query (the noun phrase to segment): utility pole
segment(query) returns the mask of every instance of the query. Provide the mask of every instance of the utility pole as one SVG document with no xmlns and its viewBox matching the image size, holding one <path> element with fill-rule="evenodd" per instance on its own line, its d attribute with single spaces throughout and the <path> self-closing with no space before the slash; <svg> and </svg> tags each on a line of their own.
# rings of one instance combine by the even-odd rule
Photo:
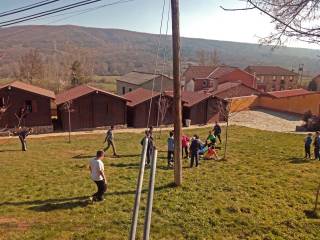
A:
<svg viewBox="0 0 320 240">
<path fill-rule="evenodd" d="M 172 24 L 172 37 L 173 59 L 173 96 L 174 118 L 174 157 L 175 161 L 174 168 L 174 181 L 177 187 L 182 184 L 182 148 L 181 144 L 182 132 L 182 114 L 181 95 L 180 72 L 180 40 L 179 17 L 179 0 L 171 0 Z"/>
</svg>

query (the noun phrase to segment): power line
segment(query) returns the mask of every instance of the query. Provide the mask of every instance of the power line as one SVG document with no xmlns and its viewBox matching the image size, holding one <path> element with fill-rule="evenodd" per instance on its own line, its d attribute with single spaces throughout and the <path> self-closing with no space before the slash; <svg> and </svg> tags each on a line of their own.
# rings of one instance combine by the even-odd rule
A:
<svg viewBox="0 0 320 240">
<path fill-rule="evenodd" d="M 14 19 L 6 21 L 0 22 L 0 27 L 9 26 L 14 24 L 23 22 L 40 17 L 41 17 L 64 11 L 75 8 L 98 2 L 103 1 L 101 0 L 86 0 L 76 3 L 67 5 L 57 8 L 45 11 L 39 13 L 33 14 L 27 16 Z"/>
<path fill-rule="evenodd" d="M 129 2 L 136 1 L 134 0 L 120 0 L 118 1 L 112 2 L 107 4 L 101 5 L 98 6 L 85 9 L 73 11 L 73 12 L 59 14 L 51 16 L 45 18 L 43 19 L 50 18 L 60 16 L 68 15 L 73 14 L 73 15 L 62 18 L 46 23 L 46 25 L 58 22 L 77 16 L 90 12 L 104 8 L 109 6 L 116 5 Z M 24 30 L 17 31 L 13 33 L 3 36 L 1 37 L 10 37 L 23 32 L 28 31 L 28 29 L 24 29 Z M 35 20 L 39 20 L 41 19 L 37 19 Z"/>
<path fill-rule="evenodd" d="M 61 1 L 59 0 L 46 0 L 34 4 L 28 5 L 18 8 L 10 10 L 0 13 L 0 17 L 3 17 L 11 15 L 22 12 L 26 11 L 43 6 L 56 2 Z"/>
</svg>

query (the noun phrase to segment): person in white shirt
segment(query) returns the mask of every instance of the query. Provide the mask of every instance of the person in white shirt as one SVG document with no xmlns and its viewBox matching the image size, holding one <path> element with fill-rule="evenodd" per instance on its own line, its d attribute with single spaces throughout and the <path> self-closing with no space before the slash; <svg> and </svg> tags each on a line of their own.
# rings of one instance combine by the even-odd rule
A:
<svg viewBox="0 0 320 240">
<path fill-rule="evenodd" d="M 96 152 L 96 157 L 91 160 L 90 163 L 89 167 L 91 175 L 91 179 L 96 183 L 98 190 L 95 194 L 92 195 L 92 200 L 95 201 L 103 201 L 104 199 L 104 193 L 106 192 L 107 186 L 107 181 L 104 172 L 104 162 L 103 164 L 102 160 L 104 157 L 104 151 L 100 150 Z"/>
</svg>

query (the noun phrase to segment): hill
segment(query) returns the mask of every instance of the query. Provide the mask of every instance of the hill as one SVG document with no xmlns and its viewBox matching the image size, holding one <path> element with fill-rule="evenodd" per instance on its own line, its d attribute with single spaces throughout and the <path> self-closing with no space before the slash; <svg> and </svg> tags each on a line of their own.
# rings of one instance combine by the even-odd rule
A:
<svg viewBox="0 0 320 240">
<path fill-rule="evenodd" d="M 121 74 L 133 70 L 154 71 L 158 35 L 115 29 L 103 29 L 66 25 L 64 26 L 22 26 L 6 28 L 0 30 L 0 76 L 4 77 L 12 74 L 14 65 L 20 58 L 20 57 L 31 49 L 38 49 L 44 57 L 49 57 L 73 53 L 84 53 L 89 56 L 93 64 L 93 70 L 95 74 L 100 75 Z M 195 63 L 199 61 L 198 51 L 203 51 L 207 53 L 215 50 L 221 63 L 241 67 L 245 67 L 248 65 L 258 64 L 279 65 L 290 69 L 293 67 L 295 70 L 301 62 L 305 65 L 305 73 L 314 75 L 318 72 L 318 57 L 320 54 L 320 50 L 284 47 L 272 51 L 269 46 L 262 46 L 255 44 L 199 39 L 182 38 L 182 53 L 184 67 L 188 63 Z M 166 47 L 168 51 L 168 64 L 171 58 L 171 36 L 163 36 L 161 43 L 162 48 L 160 54 L 163 55 L 163 47 Z"/>
</svg>

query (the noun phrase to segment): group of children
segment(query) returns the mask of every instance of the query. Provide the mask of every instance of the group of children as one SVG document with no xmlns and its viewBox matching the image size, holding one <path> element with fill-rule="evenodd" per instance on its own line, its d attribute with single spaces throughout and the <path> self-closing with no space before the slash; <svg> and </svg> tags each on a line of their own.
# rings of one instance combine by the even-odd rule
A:
<svg viewBox="0 0 320 240">
<path fill-rule="evenodd" d="M 304 140 L 305 152 L 305 158 L 310 159 L 311 159 L 311 146 L 313 142 L 314 150 L 314 159 L 316 160 L 320 160 L 320 132 L 318 131 L 316 131 L 313 139 L 312 133 L 308 133 L 308 134 Z"/>
<path fill-rule="evenodd" d="M 218 160 L 219 158 L 217 153 L 217 149 L 216 144 L 218 139 L 221 145 L 221 129 L 220 125 L 216 122 L 213 130 L 209 131 L 209 134 L 205 142 L 201 141 L 198 135 L 195 134 L 191 139 L 187 136 L 183 134 L 181 142 L 183 148 L 182 157 L 186 158 L 191 160 L 190 167 L 192 168 L 194 164 L 198 168 L 200 156 L 203 156 L 203 159 L 209 160 L 212 159 Z M 172 167 L 174 162 L 174 141 L 173 132 L 170 132 L 167 142 L 168 147 L 167 152 L 168 167 Z"/>
</svg>

